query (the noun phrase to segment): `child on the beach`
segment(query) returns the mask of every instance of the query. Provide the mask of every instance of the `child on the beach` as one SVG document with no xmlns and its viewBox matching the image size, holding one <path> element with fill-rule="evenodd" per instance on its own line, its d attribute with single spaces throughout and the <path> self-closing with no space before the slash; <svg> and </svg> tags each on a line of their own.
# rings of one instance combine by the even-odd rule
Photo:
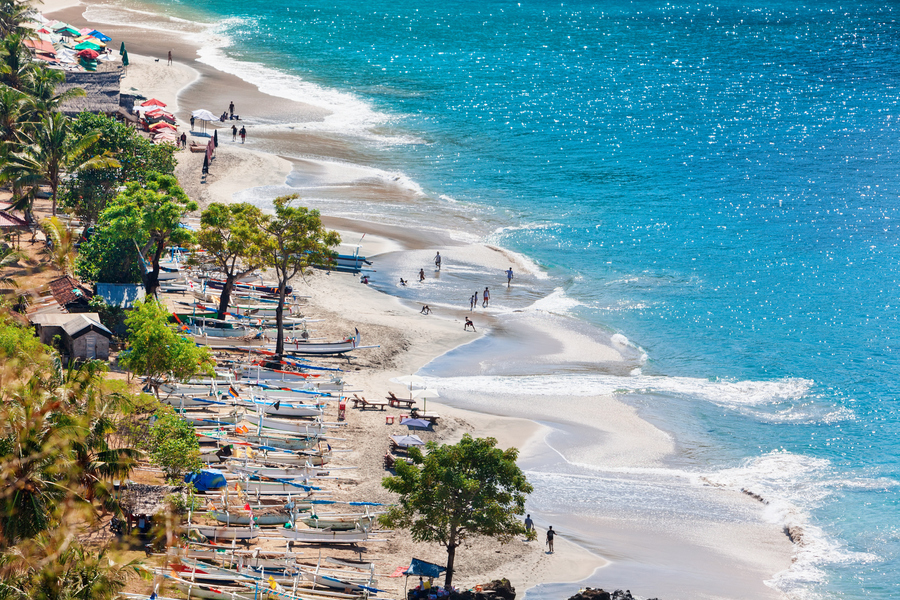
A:
<svg viewBox="0 0 900 600">
<path fill-rule="evenodd" d="M 471 327 L 473 332 L 477 332 L 476 331 L 474 324 L 469 317 L 465 317 L 465 320 L 464 331 L 467 331 L 469 327 Z"/>
</svg>

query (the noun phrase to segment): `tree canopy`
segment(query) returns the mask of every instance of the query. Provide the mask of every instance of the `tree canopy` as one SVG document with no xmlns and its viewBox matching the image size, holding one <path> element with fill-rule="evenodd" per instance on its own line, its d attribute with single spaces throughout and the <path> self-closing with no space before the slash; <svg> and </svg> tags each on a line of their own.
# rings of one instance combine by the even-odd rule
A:
<svg viewBox="0 0 900 600">
<path fill-rule="evenodd" d="M 279 290 L 279 299 L 276 311 L 276 321 L 277 331 L 276 354 L 281 355 L 284 350 L 284 328 L 283 317 L 286 286 L 292 278 L 307 271 L 313 265 L 328 264 L 333 261 L 334 249 L 340 242 L 340 237 L 337 232 L 326 230 L 322 224 L 319 212 L 305 207 L 293 207 L 290 203 L 300 197 L 295 194 L 279 197 L 274 200 L 275 212 L 274 218 L 268 218 L 260 225 L 266 236 L 265 242 L 260 246 L 260 254 L 266 265 L 274 270 Z"/>
<path fill-rule="evenodd" d="M 523 514 L 526 495 L 533 490 L 516 463 L 518 450 L 514 448 L 503 450 L 495 447 L 497 442 L 492 438 L 473 438 L 467 433 L 458 444 L 441 446 L 432 441 L 427 443 L 425 455 L 416 447 L 409 449 L 412 465 L 400 460 L 395 464 L 396 476 L 383 478 L 383 487 L 400 495 L 398 503 L 379 519 L 387 527 L 409 529 L 415 542 L 440 542 L 447 550 L 446 586 L 452 585 L 456 549 L 471 535 L 482 535 L 496 538 L 504 544 L 517 534 L 524 533 L 524 528 L 517 516 Z"/>
<path fill-rule="evenodd" d="M 166 249 L 172 245 L 184 246 L 193 244 L 194 238 L 192 233 L 181 226 L 181 221 L 186 213 L 197 209 L 197 205 L 182 190 L 174 176 L 155 173 L 147 173 L 143 182 L 129 182 L 126 187 L 107 207 L 101 214 L 98 229 L 106 231 L 112 240 L 139 245 L 142 255 L 150 254 L 150 269 L 143 275 L 147 293 L 152 296 L 157 288 L 160 269 L 160 259 Z"/>
<path fill-rule="evenodd" d="M 85 153 L 90 156 L 110 156 L 118 160 L 118 165 L 105 168 L 83 169 L 75 173 L 64 183 L 60 198 L 62 205 L 72 210 L 86 226 L 95 224 L 103 210 L 115 196 L 119 187 L 129 181 L 143 181 L 146 173 L 173 174 L 175 166 L 175 146 L 168 144 L 154 144 L 127 124 L 119 122 L 109 116 L 84 112 L 77 116 L 71 126 L 73 136 L 82 136 L 94 132 L 99 133 L 99 138 L 86 148 Z"/>
<path fill-rule="evenodd" d="M 219 203 L 213 203 L 201 214 L 201 228 L 197 236 L 198 243 L 206 252 L 206 258 L 213 268 L 224 275 L 225 282 L 220 299 L 217 318 L 224 320 L 233 287 L 235 281 L 264 267 L 266 263 L 262 248 L 266 243 L 266 237 L 261 228 L 265 221 L 265 217 L 258 207 L 245 203 L 228 205 Z"/>
<path fill-rule="evenodd" d="M 137 303 L 125 321 L 128 328 L 128 349 L 118 360 L 134 375 L 148 378 L 154 387 L 166 380 L 180 381 L 188 379 L 201 372 L 211 372 L 215 362 L 207 349 L 196 346 L 193 341 L 178 333 L 174 327 L 168 323 L 169 312 L 155 298 L 149 297 Z"/>
</svg>

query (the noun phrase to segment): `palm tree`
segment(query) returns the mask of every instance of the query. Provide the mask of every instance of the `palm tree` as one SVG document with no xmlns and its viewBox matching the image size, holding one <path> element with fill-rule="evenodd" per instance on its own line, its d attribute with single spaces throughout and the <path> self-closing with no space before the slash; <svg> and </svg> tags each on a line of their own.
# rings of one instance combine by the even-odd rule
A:
<svg viewBox="0 0 900 600">
<path fill-rule="evenodd" d="M 0 4 L 0 37 L 5 37 L 22 31 L 21 23 L 25 22 L 36 12 L 30 1 L 23 2 L 15 0 L 3 0 Z"/>
<path fill-rule="evenodd" d="M 57 217 L 52 217 L 42 223 L 47 238 L 51 243 L 49 251 L 52 264 L 63 274 L 71 274 L 76 254 L 76 243 L 78 239 L 78 235 L 74 230 L 70 229 Z"/>
<path fill-rule="evenodd" d="M 57 90 L 59 86 L 65 83 L 65 75 L 63 71 L 52 69 L 42 68 L 33 70 L 24 81 L 24 87 L 28 95 L 28 103 L 34 114 L 35 121 L 39 121 L 43 117 L 58 111 L 63 103 L 73 98 L 86 96 L 84 90 L 80 88 L 72 88 L 58 93 Z"/>
<path fill-rule="evenodd" d="M 0 39 L 0 81 L 18 90 L 22 90 L 26 81 L 36 68 L 32 61 L 30 50 L 25 44 L 26 37 L 16 32 Z"/>
<path fill-rule="evenodd" d="M 71 135 L 71 121 L 60 113 L 51 113 L 43 117 L 32 132 L 26 138 L 19 151 L 10 154 L 7 163 L 0 170 L 0 178 L 27 186 L 34 192 L 41 183 L 46 182 L 51 187 L 52 215 L 56 216 L 57 197 L 62 175 L 67 170 L 72 171 L 91 168 L 115 168 L 120 166 L 119 162 L 106 153 L 86 159 L 82 155 L 100 138 L 100 132 L 93 131 L 79 137 Z M 19 203 L 29 216 L 33 198 L 33 193 L 31 199 L 25 198 Z"/>
</svg>

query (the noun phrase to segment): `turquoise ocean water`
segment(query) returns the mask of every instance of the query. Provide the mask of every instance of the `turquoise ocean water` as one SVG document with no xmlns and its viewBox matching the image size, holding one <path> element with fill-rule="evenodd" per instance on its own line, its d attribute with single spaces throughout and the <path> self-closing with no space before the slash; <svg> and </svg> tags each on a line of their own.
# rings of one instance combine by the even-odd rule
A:
<svg viewBox="0 0 900 600">
<path fill-rule="evenodd" d="M 714 472 L 773 501 L 804 523 L 811 540 L 794 573 L 775 584 L 795 598 L 900 598 L 898 481 L 900 477 L 900 321 L 900 151 L 900 6 L 876 2 L 653 3 L 462 0 L 452 3 L 249 0 L 157 2 L 176 14 L 201 16 L 229 41 L 207 60 L 257 66 L 315 85 L 320 100 L 337 107 L 333 132 L 366 149 L 370 164 L 413 180 L 425 197 L 478 219 L 491 242 L 527 255 L 549 273 L 548 289 L 566 296 L 566 313 L 604 331 L 620 333 L 646 353 L 647 360 L 631 378 L 581 373 L 578 385 L 616 393 L 693 450 L 682 468 Z"/>
</svg>

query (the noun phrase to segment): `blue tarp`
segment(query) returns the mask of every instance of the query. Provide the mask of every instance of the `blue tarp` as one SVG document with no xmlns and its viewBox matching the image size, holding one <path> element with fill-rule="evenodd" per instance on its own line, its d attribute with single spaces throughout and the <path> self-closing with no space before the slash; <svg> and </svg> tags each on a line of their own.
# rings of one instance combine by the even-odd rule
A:
<svg viewBox="0 0 900 600">
<path fill-rule="evenodd" d="M 413 558 L 409 568 L 406 572 L 406 576 L 418 576 L 435 578 L 439 577 L 442 572 L 446 570 L 446 567 Z"/>
<path fill-rule="evenodd" d="M 97 30 L 93 30 L 87 35 L 89 35 L 104 42 L 108 42 L 111 41 L 111 38 L 102 33 Z"/>
<path fill-rule="evenodd" d="M 206 469 L 196 473 L 192 473 L 185 475 L 185 482 L 193 483 L 199 492 L 205 492 L 211 489 L 218 489 L 228 486 L 224 475 L 222 471 L 211 469 Z"/>
</svg>

